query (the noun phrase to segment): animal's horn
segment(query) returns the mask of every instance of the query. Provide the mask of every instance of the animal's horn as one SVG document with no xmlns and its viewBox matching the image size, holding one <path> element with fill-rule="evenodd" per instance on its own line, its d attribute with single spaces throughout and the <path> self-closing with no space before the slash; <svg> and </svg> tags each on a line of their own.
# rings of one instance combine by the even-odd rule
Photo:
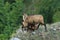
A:
<svg viewBox="0 0 60 40">
<path fill-rule="evenodd" d="M 25 13 L 23 15 L 23 20 L 25 20 L 26 19 L 28 15 Z"/>
</svg>

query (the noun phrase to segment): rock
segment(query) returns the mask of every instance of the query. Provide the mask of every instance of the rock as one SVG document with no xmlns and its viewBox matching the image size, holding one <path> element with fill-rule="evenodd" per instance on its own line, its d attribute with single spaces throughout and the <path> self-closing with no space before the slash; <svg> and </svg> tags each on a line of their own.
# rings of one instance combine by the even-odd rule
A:
<svg viewBox="0 0 60 40">
<path fill-rule="evenodd" d="M 57 22 L 52 24 L 46 24 L 48 32 L 44 32 L 45 28 L 44 26 L 40 26 L 39 29 L 34 31 L 34 32 L 27 32 L 27 31 L 22 31 L 21 28 L 20 28 L 16 31 L 16 36 L 12 37 L 11 40 L 30 40 L 31 38 L 32 40 L 35 39 L 35 40 L 39 40 L 40 39 L 42 40 L 42 37 L 46 38 L 47 39 L 46 37 L 48 37 L 49 39 L 51 39 L 51 36 L 53 38 L 55 37 L 55 35 L 58 35 L 59 36 L 57 33 L 58 32 L 60 31 L 60 22 Z M 31 33 L 35 35 L 30 35 Z M 54 37 L 53 36 L 54 36 Z M 33 39 L 32 38 L 33 38 Z"/>
<path fill-rule="evenodd" d="M 12 38 L 9 40 L 20 40 L 22 39 L 16 38 Z"/>
</svg>

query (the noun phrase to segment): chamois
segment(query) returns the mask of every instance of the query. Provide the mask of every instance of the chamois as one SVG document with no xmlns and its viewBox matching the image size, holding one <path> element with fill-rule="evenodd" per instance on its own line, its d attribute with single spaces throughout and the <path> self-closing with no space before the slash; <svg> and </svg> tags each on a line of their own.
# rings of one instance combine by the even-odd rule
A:
<svg viewBox="0 0 60 40">
<path fill-rule="evenodd" d="M 35 29 L 38 29 L 40 24 L 45 26 L 45 31 L 47 31 L 47 27 L 46 27 L 46 24 L 44 23 L 44 19 L 42 15 L 31 15 L 29 16 L 26 14 L 23 15 L 23 26 L 22 26 L 22 29 L 25 28 L 29 29 L 29 26 L 31 29 L 33 29 L 33 25 Z M 39 25 L 35 26 L 36 24 L 39 24 Z M 35 27 L 36 27 L 36 28 Z"/>
</svg>

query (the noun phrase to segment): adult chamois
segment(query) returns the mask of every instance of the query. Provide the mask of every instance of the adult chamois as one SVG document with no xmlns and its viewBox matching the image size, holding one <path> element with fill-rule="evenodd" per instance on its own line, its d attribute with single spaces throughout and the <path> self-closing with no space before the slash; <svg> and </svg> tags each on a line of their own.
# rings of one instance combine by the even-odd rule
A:
<svg viewBox="0 0 60 40">
<path fill-rule="evenodd" d="M 47 30 L 47 28 L 45 22 L 44 24 L 44 19 L 42 15 L 29 15 L 29 16 L 26 14 L 23 15 L 23 16 L 22 29 L 23 31 L 23 28 L 31 29 L 36 30 L 34 29 L 38 29 L 40 24 L 43 25 L 44 25 L 45 29 L 46 32 Z"/>
</svg>

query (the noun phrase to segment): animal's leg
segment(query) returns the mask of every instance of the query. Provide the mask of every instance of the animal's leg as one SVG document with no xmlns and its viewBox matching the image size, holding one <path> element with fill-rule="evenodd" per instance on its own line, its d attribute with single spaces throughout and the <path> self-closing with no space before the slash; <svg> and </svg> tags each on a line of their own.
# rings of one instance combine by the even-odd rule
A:
<svg viewBox="0 0 60 40">
<path fill-rule="evenodd" d="M 30 25 L 27 27 L 27 31 L 34 31 L 34 27 L 31 25 Z"/>
<path fill-rule="evenodd" d="M 44 25 L 45 29 L 45 32 L 47 32 L 47 28 L 45 23 L 43 22 L 45 21 L 41 21 L 41 24 Z"/>
<path fill-rule="evenodd" d="M 44 24 L 45 28 L 45 32 L 47 32 L 47 29 L 46 24 Z"/>
<path fill-rule="evenodd" d="M 40 24 L 35 24 L 35 29 L 37 30 L 39 28 Z"/>
<path fill-rule="evenodd" d="M 31 27 L 29 23 L 28 22 L 27 31 L 29 31 Z"/>
<path fill-rule="evenodd" d="M 44 25 L 45 28 L 45 32 L 47 32 L 47 29 L 46 24 L 41 24 Z"/>
<path fill-rule="evenodd" d="M 35 26 L 32 26 L 31 30 L 32 29 L 33 32 L 35 30 Z"/>
</svg>

